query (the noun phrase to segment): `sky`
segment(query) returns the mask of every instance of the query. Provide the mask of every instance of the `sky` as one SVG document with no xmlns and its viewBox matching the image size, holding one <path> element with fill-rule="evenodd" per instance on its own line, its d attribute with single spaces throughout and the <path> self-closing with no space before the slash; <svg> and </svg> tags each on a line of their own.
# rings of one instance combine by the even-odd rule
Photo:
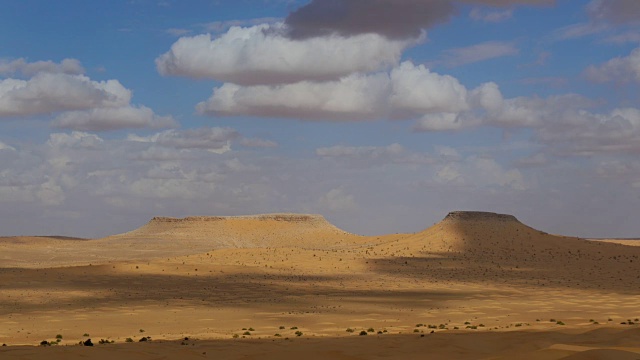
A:
<svg viewBox="0 0 640 360">
<path fill-rule="evenodd" d="M 583 237 L 640 237 L 640 0 L 210 0 L 133 0 L 89 1 L 5 0 L 0 15 L 0 235 L 57 235 L 99 237 L 136 229 L 154 216 L 233 215 L 284 212 L 321 214 L 346 231 L 367 235 L 419 231 L 441 220 L 451 210 L 477 210 L 513 214 L 526 224 L 548 232 Z"/>
</svg>

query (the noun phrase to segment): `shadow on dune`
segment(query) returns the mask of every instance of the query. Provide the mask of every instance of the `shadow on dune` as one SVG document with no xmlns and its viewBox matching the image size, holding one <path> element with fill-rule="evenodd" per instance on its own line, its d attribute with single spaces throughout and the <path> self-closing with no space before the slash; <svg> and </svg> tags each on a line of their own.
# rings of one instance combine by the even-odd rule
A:
<svg viewBox="0 0 640 360">
<path fill-rule="evenodd" d="M 370 268 L 374 273 L 434 281 L 463 281 L 496 284 L 538 286 L 548 288 L 596 289 L 626 293 L 638 293 L 637 285 L 640 281 L 640 247 L 632 247 L 547 234 L 522 224 L 514 216 L 486 213 L 452 213 L 441 222 L 423 231 L 391 244 L 382 245 L 372 250 L 376 256 L 368 260 Z"/>
<path fill-rule="evenodd" d="M 372 286 L 364 289 L 342 284 L 366 281 L 358 276 L 347 276 L 281 275 L 248 272 L 240 274 L 223 274 L 217 273 L 195 275 L 118 273 L 111 270 L 111 266 L 93 266 L 78 268 L 36 269 L 10 268 L 0 269 L 0 291 L 11 291 L 21 296 L 0 301 L 0 314 L 15 312 L 58 310 L 84 308 L 88 309 L 101 307 L 150 305 L 174 302 L 186 305 L 208 306 L 213 308 L 273 306 L 290 310 L 310 312 L 320 304 L 388 304 L 404 308 L 420 308 L 436 306 L 447 299 L 480 295 L 480 292 L 422 290 L 390 290 L 380 286 Z M 50 291 L 56 293 L 44 298 L 33 297 L 34 292 L 41 295 Z M 331 312 L 340 313 L 339 305 Z M 22 279 L 40 279 L 37 281 L 26 281 Z"/>
</svg>

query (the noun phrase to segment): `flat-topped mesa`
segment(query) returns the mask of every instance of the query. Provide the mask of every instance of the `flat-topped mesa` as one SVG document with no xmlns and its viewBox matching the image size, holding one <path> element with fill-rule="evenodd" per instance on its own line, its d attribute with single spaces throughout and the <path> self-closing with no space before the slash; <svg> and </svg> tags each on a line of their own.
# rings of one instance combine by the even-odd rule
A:
<svg viewBox="0 0 640 360">
<path fill-rule="evenodd" d="M 473 211 L 453 211 L 448 214 L 444 219 L 444 221 L 491 221 L 508 222 L 512 222 L 521 223 L 515 216 L 506 214 L 501 214 L 489 212 Z"/>
<path fill-rule="evenodd" d="M 225 221 L 226 220 L 246 220 L 269 221 L 277 221 L 297 223 L 313 223 L 324 222 L 329 223 L 322 215 L 310 214 L 274 213 L 276 214 L 243 215 L 241 216 L 192 216 L 183 218 L 161 217 L 155 217 L 151 219 L 150 223 L 172 223 L 195 222 Z"/>
</svg>

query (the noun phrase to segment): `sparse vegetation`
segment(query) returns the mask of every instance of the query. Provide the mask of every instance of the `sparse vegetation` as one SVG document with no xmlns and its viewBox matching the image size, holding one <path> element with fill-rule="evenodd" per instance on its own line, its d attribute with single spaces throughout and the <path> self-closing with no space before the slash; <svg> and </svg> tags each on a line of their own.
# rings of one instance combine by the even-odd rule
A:
<svg viewBox="0 0 640 360">
<path fill-rule="evenodd" d="M 247 331 L 246 331 L 242 334 L 245 335 L 251 335 L 251 332 Z"/>
<path fill-rule="evenodd" d="M 295 334 L 295 335 L 299 337 L 303 335 L 304 334 L 300 331 L 296 331 Z"/>
<path fill-rule="evenodd" d="M 85 333 L 84 332 L 83 337 L 88 337 L 91 335 L 89 333 Z"/>
<path fill-rule="evenodd" d="M 351 333 L 353 333 L 355 330 L 351 328 L 347 328 L 346 331 L 346 332 Z"/>
<path fill-rule="evenodd" d="M 133 342 L 133 339 L 129 337 L 127 338 L 126 338 L 125 342 L 129 343 Z"/>
<path fill-rule="evenodd" d="M 362 331 L 358 334 L 361 336 L 366 336 L 367 334 L 367 332 L 363 330 L 364 331 Z"/>
</svg>

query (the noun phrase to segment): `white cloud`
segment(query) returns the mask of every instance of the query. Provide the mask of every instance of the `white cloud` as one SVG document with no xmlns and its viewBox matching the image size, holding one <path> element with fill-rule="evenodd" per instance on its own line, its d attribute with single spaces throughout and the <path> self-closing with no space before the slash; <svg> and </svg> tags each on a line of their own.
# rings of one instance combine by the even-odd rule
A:
<svg viewBox="0 0 640 360">
<path fill-rule="evenodd" d="M 522 167 L 535 167 L 544 165 L 548 163 L 548 160 L 544 153 L 537 153 L 532 155 L 518 159 L 515 163 L 517 166 Z"/>
<path fill-rule="evenodd" d="M 292 40 L 285 35 L 284 24 L 263 24 L 247 28 L 231 27 L 227 33 L 215 38 L 208 34 L 181 38 L 173 44 L 170 50 L 156 59 L 156 64 L 159 72 L 164 75 L 184 76 L 194 78 L 206 78 L 244 85 L 293 83 L 308 80 L 333 80 L 357 72 L 370 72 L 397 64 L 404 49 L 413 44 L 417 40 L 390 40 L 378 34 L 365 34 L 347 37 L 333 35 L 308 39 L 304 41 Z"/>
<path fill-rule="evenodd" d="M 640 31 L 636 30 L 631 30 L 618 34 L 612 35 L 604 39 L 603 42 L 608 43 L 618 44 L 635 43 L 640 43 Z"/>
<path fill-rule="evenodd" d="M 556 30 L 552 33 L 550 39 L 556 41 L 571 40 L 576 39 L 587 36 L 601 33 L 608 30 L 610 28 L 607 24 L 590 22 L 591 23 L 581 23 L 569 25 Z"/>
<path fill-rule="evenodd" d="M 636 48 L 628 56 L 615 58 L 610 60 L 599 66 L 590 66 L 586 71 L 586 76 L 591 80 L 595 82 L 615 82 L 619 83 L 636 82 L 640 82 L 640 48 Z"/>
<path fill-rule="evenodd" d="M 150 136 L 144 137 L 133 135 L 129 135 L 127 140 L 131 141 L 153 143 L 162 146 L 177 149 L 191 149 L 218 150 L 228 150 L 230 142 L 240 136 L 236 130 L 229 128 L 222 128 L 217 127 L 213 128 L 205 128 L 182 130 L 169 130 L 160 132 Z"/>
<path fill-rule="evenodd" d="M 122 107 L 113 107 L 97 108 L 81 111 L 71 111 L 63 113 L 56 117 L 52 123 L 53 127 L 64 129 L 73 129 L 85 131 L 105 131 L 122 129 L 127 128 L 166 128 L 177 127 L 178 123 L 170 116 L 157 116 L 151 109 L 144 106 L 137 107 L 131 106 L 126 106 Z"/>
<path fill-rule="evenodd" d="M 387 74 L 365 75 L 354 74 L 336 81 L 319 83 L 307 81 L 293 84 L 274 86 L 261 85 L 245 87 L 227 83 L 215 89 L 212 96 L 206 102 L 202 102 L 197 105 L 198 112 L 202 114 L 224 116 L 248 115 L 270 117 L 283 117 L 316 120 L 359 120 L 384 117 L 384 105 L 388 92 L 389 80 Z"/>
<path fill-rule="evenodd" d="M 274 141 L 256 138 L 242 138 L 240 141 L 240 145 L 247 147 L 260 148 L 273 148 L 278 147 L 278 143 Z"/>
<path fill-rule="evenodd" d="M 481 9 L 476 7 L 471 10 L 469 14 L 469 17 L 474 20 L 478 21 L 494 23 L 501 22 L 512 18 L 513 14 L 513 9 L 509 9 L 497 11 L 489 11 Z"/>
<path fill-rule="evenodd" d="M 549 123 L 537 131 L 538 140 L 554 146 L 558 152 L 576 155 L 585 155 L 590 156 L 595 154 L 618 153 L 636 153 L 640 151 L 640 109 L 634 108 L 617 108 L 606 114 L 591 113 L 584 111 L 579 111 L 566 121 L 560 132 L 558 128 L 559 124 Z"/>
<path fill-rule="evenodd" d="M 1 141 L 0 142 L 0 150 L 10 150 L 14 151 L 17 150 L 13 147 L 8 145 Z"/>
<path fill-rule="evenodd" d="M 453 162 L 443 165 L 434 176 L 434 180 L 439 183 L 447 184 L 457 186 L 464 186 L 478 188 L 496 187 L 519 191 L 528 189 L 528 187 L 521 172 L 516 169 L 506 169 L 494 159 L 476 156 L 470 156 L 460 162 Z"/>
<path fill-rule="evenodd" d="M 507 56 L 513 56 L 518 54 L 519 50 L 511 43 L 495 41 L 491 41 L 461 48 L 450 49 L 445 51 L 441 62 L 448 67 L 455 67 L 477 62 L 485 61 L 491 59 Z"/>
<path fill-rule="evenodd" d="M 0 81 L 0 117 L 15 116 L 23 116 L 73 110 L 83 110 L 98 107 L 117 107 L 126 106 L 131 98 L 131 91 L 125 88 L 116 80 L 112 80 L 96 82 L 83 75 L 75 75 L 43 73 L 39 73 L 29 80 L 6 79 Z"/>
<path fill-rule="evenodd" d="M 417 132 L 438 131 L 453 131 L 480 124 L 479 120 L 467 114 L 455 113 L 437 113 L 433 114 L 428 114 L 417 120 L 412 129 Z"/>
<path fill-rule="evenodd" d="M 10 61 L 4 60 L 0 60 L 0 75 L 10 75 L 19 73 L 25 76 L 30 77 L 40 72 L 51 73 L 62 73 L 72 75 L 78 75 L 83 74 L 85 70 L 77 59 L 63 59 L 59 64 L 51 61 L 45 61 L 27 62 L 24 58 L 21 58 Z"/>
<path fill-rule="evenodd" d="M 376 73 L 367 75 L 353 74 L 339 80 L 319 83 L 306 81 L 293 84 L 270 86 L 265 85 L 244 87 L 227 83 L 213 90 L 213 94 L 208 100 L 197 105 L 198 113 L 217 116 L 230 116 L 247 115 L 271 117 L 283 117 L 312 120 L 332 120 L 337 121 L 372 120 L 392 117 L 401 119 L 414 118 L 430 113 L 447 112 L 459 112 L 467 109 L 467 89 L 452 77 L 431 72 L 422 65 L 417 66 L 409 62 L 404 62 L 389 73 Z"/>
<path fill-rule="evenodd" d="M 392 156 L 404 153 L 405 149 L 400 145 L 396 143 L 385 147 L 369 146 L 350 146 L 336 145 L 336 146 L 320 148 L 316 149 L 316 155 L 323 157 L 333 157 L 340 158 L 344 157 L 348 158 L 355 157 L 364 157 L 377 158 L 390 155 Z"/>
<path fill-rule="evenodd" d="M 52 122 L 52 126 L 57 128 L 86 131 L 101 131 L 143 127 L 156 128 L 177 127 L 177 122 L 170 116 L 158 116 L 148 107 L 131 105 L 132 91 L 126 88 L 117 80 L 95 81 L 83 75 L 70 75 L 61 71 L 67 68 L 73 69 L 74 61 L 65 61 L 60 65 L 47 62 L 29 63 L 20 68 L 23 73 L 30 73 L 38 69 L 34 76 L 26 80 L 9 78 L 0 81 L 0 117 L 20 117 L 59 113 Z"/>
<path fill-rule="evenodd" d="M 429 113 L 450 112 L 460 112 L 468 109 L 467 98 L 467 90 L 456 78 L 431 72 L 423 65 L 417 66 L 410 62 L 403 62 L 400 66 L 393 69 L 390 74 L 392 90 L 389 101 L 394 112 L 409 112 L 413 116 Z"/>
<path fill-rule="evenodd" d="M 343 187 L 341 187 L 332 189 L 321 197 L 320 196 L 319 202 L 320 206 L 326 209 L 331 212 L 338 212 L 353 211 L 357 209 L 358 207 L 356 203 L 355 198 L 353 195 L 346 193 Z"/>
<path fill-rule="evenodd" d="M 86 149 L 99 149 L 105 141 L 97 135 L 84 132 L 74 131 L 70 134 L 62 133 L 51 133 L 46 144 L 54 148 L 63 148 Z"/>
<path fill-rule="evenodd" d="M 277 22 L 278 23 L 282 22 L 282 18 L 266 17 L 261 18 L 256 18 L 240 20 L 236 20 L 218 21 L 207 23 L 201 25 L 203 29 L 207 32 L 218 33 L 226 32 L 232 27 L 249 27 L 259 25 L 269 24 L 277 26 Z"/>
<path fill-rule="evenodd" d="M 587 10 L 592 18 L 596 20 L 603 20 L 615 23 L 640 23 L 640 3 L 636 0 L 592 0 L 587 6 Z"/>
</svg>

